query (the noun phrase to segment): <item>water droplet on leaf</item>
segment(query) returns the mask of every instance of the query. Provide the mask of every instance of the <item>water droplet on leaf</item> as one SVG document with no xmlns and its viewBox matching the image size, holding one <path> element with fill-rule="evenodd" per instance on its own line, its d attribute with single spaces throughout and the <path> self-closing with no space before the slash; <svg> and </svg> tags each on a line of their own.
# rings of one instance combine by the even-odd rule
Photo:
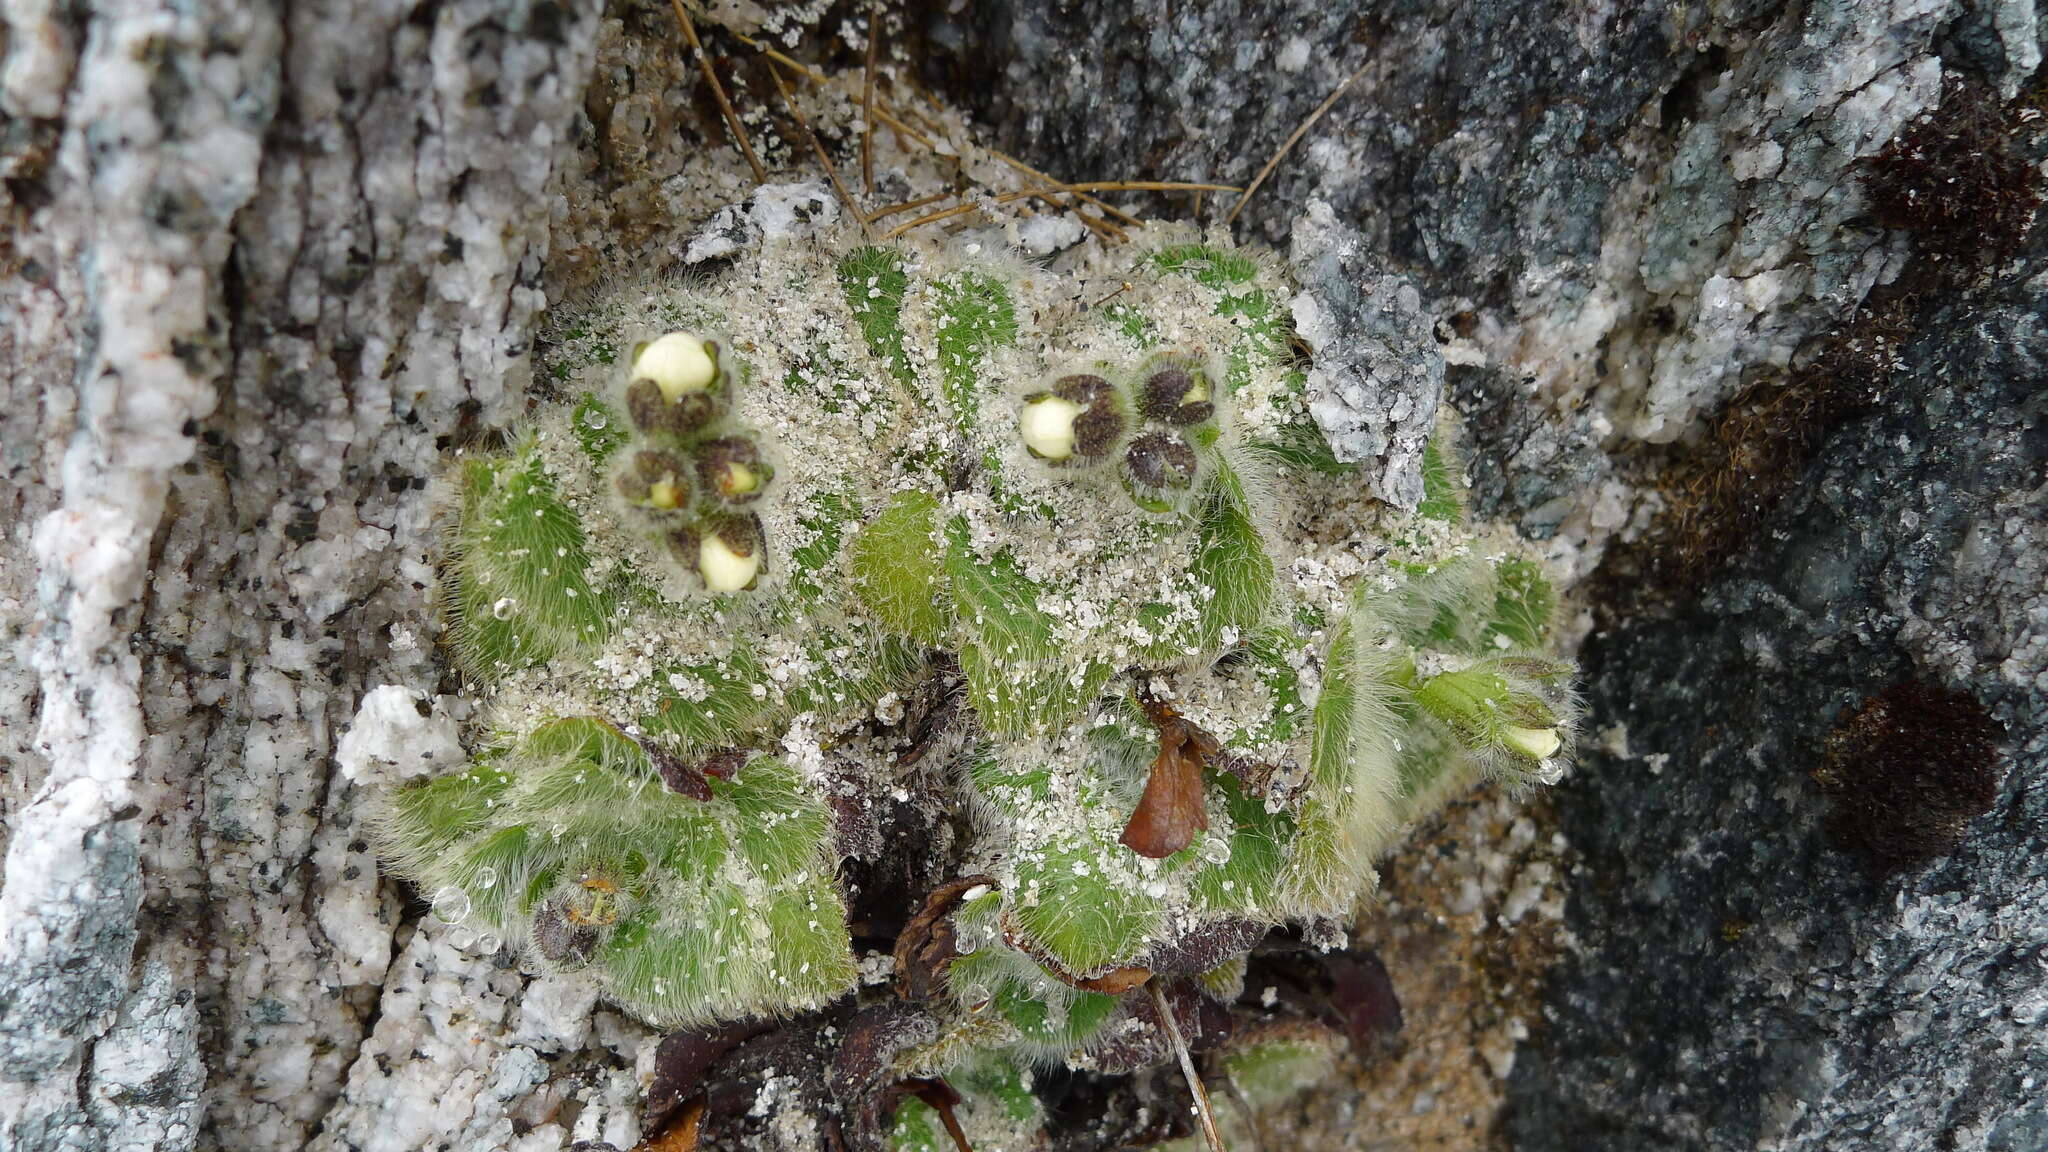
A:
<svg viewBox="0 0 2048 1152">
<path fill-rule="evenodd" d="M 454 924 L 466 919 L 472 909 L 469 895 L 461 889 L 451 885 L 443 887 L 436 892 L 431 902 L 431 910 L 436 917 L 447 923 Z"/>
</svg>

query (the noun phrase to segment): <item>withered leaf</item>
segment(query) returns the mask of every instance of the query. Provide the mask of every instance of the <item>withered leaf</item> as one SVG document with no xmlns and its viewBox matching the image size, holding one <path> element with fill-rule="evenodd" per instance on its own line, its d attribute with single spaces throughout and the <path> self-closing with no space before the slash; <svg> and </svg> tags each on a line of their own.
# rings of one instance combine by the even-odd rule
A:
<svg viewBox="0 0 2048 1152">
<path fill-rule="evenodd" d="M 709 802 L 713 795 L 701 769 L 688 763 L 665 747 L 651 741 L 642 740 L 641 744 L 664 785 L 672 792 L 703 802 Z"/>
<path fill-rule="evenodd" d="M 1088 1059 L 1097 1071 L 1114 1074 L 1128 1073 L 1170 1062 L 1176 1058 L 1158 1012 L 1147 990 L 1129 992 L 1120 999 L 1116 1015 L 1101 1033 L 1104 1038 L 1091 1049 Z M 1163 984 L 1163 997 L 1191 1054 L 1214 1049 L 1229 1041 L 1235 1024 L 1226 1008 L 1202 992 L 1191 980 L 1170 979 Z"/>
<path fill-rule="evenodd" d="M 963 1099 L 960 1093 L 942 1078 L 911 1078 L 897 1081 L 889 1090 L 899 1101 L 902 1095 L 913 1096 L 939 1113 L 942 1124 L 960 1152 L 974 1152 L 957 1117 L 956 1109 Z"/>
<path fill-rule="evenodd" d="M 1061 1067 L 1035 1076 L 1034 1087 L 1047 1104 L 1046 1142 L 1041 1152 L 1124 1152 L 1146 1148 L 1192 1135 L 1191 1100 L 1180 1077 L 1164 1076 L 1139 1077 L 1103 1075 Z"/>
<path fill-rule="evenodd" d="M 727 748 L 709 753 L 698 768 L 704 776 L 725 780 L 732 780 L 744 766 L 750 754 L 745 749 Z"/>
<path fill-rule="evenodd" d="M 668 1129 L 689 1102 L 704 1093 L 706 1076 L 712 1066 L 741 1044 L 775 1029 L 769 1021 L 749 1020 L 709 1028 L 678 1030 L 665 1036 L 656 1050 L 654 1075 L 648 1091 L 643 1118 L 643 1133 L 656 1134 Z"/>
<path fill-rule="evenodd" d="M 696 1152 L 705 1107 L 701 1101 L 697 1101 L 683 1111 L 679 1117 L 658 1132 L 635 1146 L 632 1152 Z"/>
<path fill-rule="evenodd" d="M 978 887 L 995 887 L 992 877 L 976 875 L 947 881 L 934 888 L 926 897 L 922 907 L 899 934 L 893 951 L 896 967 L 898 995 L 909 1000 L 928 1000 L 944 991 L 947 970 L 958 954 L 952 916 L 966 893 Z"/>
<path fill-rule="evenodd" d="M 1392 1043 L 1402 1027 L 1402 1012 L 1386 968 L 1373 952 L 1362 950 L 1316 951 L 1303 949 L 1284 953 L 1255 954 L 1239 1005 L 1265 1020 L 1287 1015 L 1319 1019 L 1341 1032 L 1350 1040 L 1354 1056 L 1362 1059 L 1382 1051 Z"/>
<path fill-rule="evenodd" d="M 1144 985 L 1153 975 L 1152 970 L 1141 966 L 1113 968 L 1099 976 L 1071 981 L 1076 988 L 1107 995 L 1119 995 Z"/>
<path fill-rule="evenodd" d="M 1403 1025 L 1402 1013 L 1386 967 L 1372 952 L 1334 953 L 1325 958 L 1324 966 L 1331 979 L 1330 1003 L 1339 1023 L 1352 1043 L 1354 1052 L 1362 1057 L 1390 1042 Z"/>
<path fill-rule="evenodd" d="M 1236 777 L 1246 795 L 1290 806 L 1299 794 L 1307 788 L 1310 775 L 1296 764 L 1278 765 L 1254 760 L 1223 748 L 1207 758 L 1208 765 Z"/>
<path fill-rule="evenodd" d="M 792 1022 L 744 1042 L 721 1058 L 705 1079 L 705 1111 L 701 1126 L 703 1143 L 722 1148 L 771 1146 L 764 1139 L 782 1116 L 822 1117 L 817 1152 L 837 1147 L 831 1118 L 835 1103 L 826 1080 L 835 1022 L 846 1017 L 836 1012 L 802 1022 Z M 771 1077 L 778 1083 L 773 1108 L 762 1110 L 761 1085 Z"/>
<path fill-rule="evenodd" d="M 1208 825 L 1202 767 L 1222 754 L 1220 744 L 1215 738 L 1155 695 L 1148 679 L 1140 678 L 1136 692 L 1137 701 L 1159 734 L 1160 749 L 1153 762 L 1143 793 L 1119 840 L 1138 854 L 1159 860 L 1187 847 Z"/>
<path fill-rule="evenodd" d="M 1187 847 L 1208 825 L 1202 774 L 1203 757 L 1198 745 L 1189 738 L 1189 725 L 1177 720 L 1160 728 L 1160 751 L 1153 762 L 1143 794 L 1120 837 L 1120 842 L 1143 856 L 1156 859 L 1167 857 Z"/>
<path fill-rule="evenodd" d="M 841 1135 L 849 1152 L 884 1152 L 887 1146 L 887 1133 L 894 1106 L 904 1093 L 890 1091 L 894 1081 L 889 1072 L 898 1051 L 933 1039 L 939 1031 L 936 1022 L 919 1006 L 899 1001 L 882 1003 L 859 1011 L 847 1022 L 831 1066 L 829 1088 L 841 1114 Z"/>
<path fill-rule="evenodd" d="M 876 796 L 863 771 L 845 756 L 832 752 L 827 754 L 822 783 L 826 801 L 831 811 L 836 850 L 843 860 L 867 862 L 877 859 L 888 847 L 881 830 L 886 811 L 884 798 Z"/>
<path fill-rule="evenodd" d="M 895 759 L 897 768 L 908 768 L 922 761 L 957 728 L 965 701 L 965 680 L 956 659 L 942 651 L 928 654 L 928 673 L 904 701 L 905 709 L 902 719 L 890 726 L 907 741 Z"/>
</svg>

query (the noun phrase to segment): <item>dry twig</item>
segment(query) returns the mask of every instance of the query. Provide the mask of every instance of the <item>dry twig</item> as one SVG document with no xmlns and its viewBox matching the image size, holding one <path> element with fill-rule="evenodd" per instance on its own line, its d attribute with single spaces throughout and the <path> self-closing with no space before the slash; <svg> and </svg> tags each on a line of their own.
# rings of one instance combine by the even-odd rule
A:
<svg viewBox="0 0 2048 1152">
<path fill-rule="evenodd" d="M 739 149 L 748 163 L 757 184 L 767 183 L 766 171 L 751 146 L 742 123 L 715 72 L 699 38 L 682 0 L 671 0 L 674 12 L 702 73 L 712 89 L 715 99 Z"/>
<path fill-rule="evenodd" d="M 862 169 L 865 195 L 872 199 L 875 193 L 872 153 L 874 118 L 874 92 L 878 42 L 880 37 L 879 22 L 879 0 L 870 0 L 863 97 Z"/>
<path fill-rule="evenodd" d="M 1179 1030 L 1163 988 L 1164 980 L 1154 979 L 1146 983 L 1154 1009 L 1159 1016 L 1195 1101 L 1198 1118 L 1211 1152 L 1226 1152 L 1216 1125 L 1206 1090 L 1196 1069 L 1184 1039 Z"/>
<path fill-rule="evenodd" d="M 1337 101 L 1365 71 L 1366 65 L 1362 64 L 1341 83 L 1300 125 L 1266 163 L 1241 195 L 1224 222 L 1226 227 L 1233 223 L 1252 197 L 1280 162 L 1309 130 Z"/>
<path fill-rule="evenodd" d="M 835 191 L 852 219 L 861 223 L 863 230 L 867 230 L 866 218 L 843 184 L 836 169 L 821 141 L 802 112 L 776 66 L 771 62 L 769 72 L 781 97 L 809 140 Z"/>
</svg>

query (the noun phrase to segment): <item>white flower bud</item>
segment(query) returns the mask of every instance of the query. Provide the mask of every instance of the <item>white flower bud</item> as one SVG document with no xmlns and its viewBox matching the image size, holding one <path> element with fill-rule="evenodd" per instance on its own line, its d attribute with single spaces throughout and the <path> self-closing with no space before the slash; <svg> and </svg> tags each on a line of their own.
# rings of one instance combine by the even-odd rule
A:
<svg viewBox="0 0 2048 1152">
<path fill-rule="evenodd" d="M 708 588 L 713 592 L 730 593 L 744 589 L 753 581 L 761 566 L 761 558 L 758 550 L 748 554 L 737 553 L 716 531 L 708 531 L 702 534 L 699 546 L 699 570 Z"/>
<path fill-rule="evenodd" d="M 1080 405 L 1056 396 L 1046 395 L 1024 405 L 1020 419 L 1020 434 L 1026 446 L 1039 457 L 1054 461 L 1065 460 L 1073 455 L 1076 443 L 1075 421 L 1082 410 Z"/>
<path fill-rule="evenodd" d="M 647 379 L 655 383 L 669 402 L 673 403 L 686 393 L 701 391 L 709 387 L 716 375 L 716 364 L 702 340 L 688 332 L 668 333 L 643 346 L 633 361 L 631 380 Z"/>
<path fill-rule="evenodd" d="M 1556 754 L 1563 743 L 1557 728 L 1532 728 L 1508 726 L 1503 731 L 1502 740 L 1511 748 L 1539 761 L 1545 760 Z"/>
</svg>

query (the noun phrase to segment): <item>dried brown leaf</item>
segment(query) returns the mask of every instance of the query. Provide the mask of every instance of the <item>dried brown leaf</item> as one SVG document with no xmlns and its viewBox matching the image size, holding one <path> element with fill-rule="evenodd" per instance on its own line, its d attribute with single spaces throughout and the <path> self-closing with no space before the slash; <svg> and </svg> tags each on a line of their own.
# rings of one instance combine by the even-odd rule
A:
<svg viewBox="0 0 2048 1152">
<path fill-rule="evenodd" d="M 1153 763 L 1146 787 L 1120 838 L 1121 843 L 1144 856 L 1156 859 L 1167 857 L 1187 847 L 1199 833 L 1208 828 L 1202 772 L 1203 758 L 1199 743 L 1189 737 L 1192 726 L 1176 717 L 1173 722 L 1160 727 L 1161 748 Z"/>
<path fill-rule="evenodd" d="M 947 969 L 959 954 L 951 918 L 966 893 L 978 887 L 995 887 L 995 880 L 986 876 L 976 875 L 943 882 L 928 894 L 923 905 L 898 936 L 894 951 L 899 996 L 911 1000 L 926 1000 L 944 992 Z"/>
<path fill-rule="evenodd" d="M 700 1101 L 710 1070 L 734 1049 L 749 1040 L 772 1031 L 774 1026 L 767 1021 L 751 1020 L 707 1028 L 679 1030 L 664 1037 L 656 1051 L 654 1075 L 647 1094 L 642 1131 L 655 1135 L 667 1129 L 692 1101 Z"/>
</svg>

